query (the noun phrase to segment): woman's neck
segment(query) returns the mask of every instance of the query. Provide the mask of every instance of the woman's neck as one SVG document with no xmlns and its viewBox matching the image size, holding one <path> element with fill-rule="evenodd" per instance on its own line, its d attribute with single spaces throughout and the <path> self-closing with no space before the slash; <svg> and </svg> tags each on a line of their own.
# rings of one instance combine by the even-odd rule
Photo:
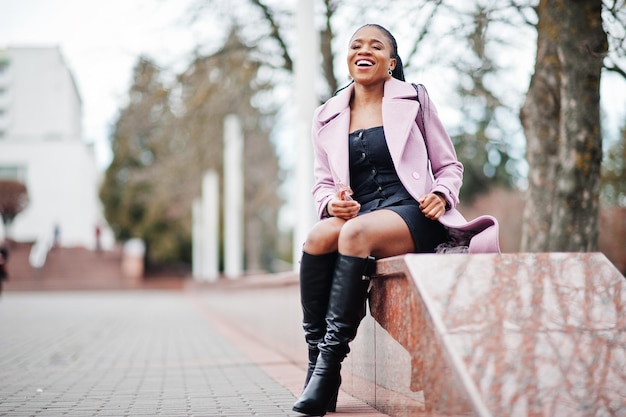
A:
<svg viewBox="0 0 626 417">
<path fill-rule="evenodd" d="M 383 84 L 369 85 L 355 84 L 355 87 L 352 100 L 352 104 L 358 106 L 366 106 L 380 103 L 382 98 L 384 94 L 384 82 Z"/>
<path fill-rule="evenodd" d="M 383 124 L 382 115 L 382 100 L 384 91 L 383 84 L 371 87 L 357 84 L 355 88 L 350 106 L 350 132 L 360 129 L 368 128 L 376 126 L 380 126 Z"/>
</svg>

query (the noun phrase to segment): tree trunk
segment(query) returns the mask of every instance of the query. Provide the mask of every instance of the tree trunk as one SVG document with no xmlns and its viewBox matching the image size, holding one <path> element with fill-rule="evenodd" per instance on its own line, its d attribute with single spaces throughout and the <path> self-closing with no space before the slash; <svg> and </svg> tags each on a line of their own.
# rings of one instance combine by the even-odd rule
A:
<svg viewBox="0 0 626 417">
<path fill-rule="evenodd" d="M 332 42 L 335 37 L 335 35 L 332 28 L 331 21 L 337 7 L 337 3 L 327 0 L 325 2 L 325 26 L 320 35 L 320 44 L 322 60 L 322 67 L 325 78 L 329 88 L 328 97 L 332 96 L 338 88 L 338 82 L 335 75 L 334 66 L 334 57 L 332 49 Z"/>
<path fill-rule="evenodd" d="M 541 0 L 538 9 L 539 20 L 535 72 L 520 115 L 527 139 L 527 157 L 530 171 L 521 246 L 522 251 L 538 252 L 549 251 L 597 251 L 598 209 L 602 152 L 599 94 L 602 61 L 608 47 L 606 34 L 603 30 L 601 16 L 602 0 Z"/>
</svg>

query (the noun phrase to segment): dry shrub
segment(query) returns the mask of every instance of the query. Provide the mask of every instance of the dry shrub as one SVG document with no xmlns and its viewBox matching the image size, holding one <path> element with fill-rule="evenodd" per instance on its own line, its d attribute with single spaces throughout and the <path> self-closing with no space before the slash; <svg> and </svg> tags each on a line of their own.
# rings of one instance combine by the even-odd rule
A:
<svg viewBox="0 0 626 417">
<path fill-rule="evenodd" d="M 468 220 L 470 220 L 484 214 L 488 214 L 497 218 L 500 226 L 500 245 L 502 252 L 518 252 L 520 248 L 522 224 L 524 205 L 523 194 L 519 191 L 500 188 L 495 188 L 488 193 L 483 194 L 475 198 L 472 203 L 467 205 L 463 204 L 459 205 L 459 209 Z"/>
<path fill-rule="evenodd" d="M 470 204 L 459 204 L 459 209 L 468 220 L 470 220 L 483 214 L 490 214 L 498 219 L 500 226 L 500 241 L 501 251 L 508 253 L 520 251 L 521 233 L 523 220 L 524 202 L 524 193 L 520 191 L 497 188 L 486 194 L 479 196 Z M 598 246 L 600 251 L 613 263 L 622 274 L 626 276 L 626 207 L 608 207 L 601 205 L 600 209 Z"/>
<path fill-rule="evenodd" d="M 601 205 L 599 224 L 599 238 L 598 240 L 599 250 L 607 256 L 623 275 L 626 275 L 626 207 L 605 207 Z"/>
</svg>

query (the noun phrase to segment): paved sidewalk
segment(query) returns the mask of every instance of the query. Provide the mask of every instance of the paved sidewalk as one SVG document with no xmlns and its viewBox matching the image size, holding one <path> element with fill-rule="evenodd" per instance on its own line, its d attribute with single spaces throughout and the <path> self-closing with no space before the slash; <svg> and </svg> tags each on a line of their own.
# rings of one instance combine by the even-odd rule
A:
<svg viewBox="0 0 626 417">
<path fill-rule="evenodd" d="M 225 325 L 196 294 L 190 291 L 112 291 L 108 292 L 7 292 L 0 299 L 0 416 L 301 416 L 290 410 L 300 388 L 304 371 L 281 356 L 256 343 L 232 326 Z M 336 417 L 384 416 L 365 404 L 342 393 Z"/>
</svg>

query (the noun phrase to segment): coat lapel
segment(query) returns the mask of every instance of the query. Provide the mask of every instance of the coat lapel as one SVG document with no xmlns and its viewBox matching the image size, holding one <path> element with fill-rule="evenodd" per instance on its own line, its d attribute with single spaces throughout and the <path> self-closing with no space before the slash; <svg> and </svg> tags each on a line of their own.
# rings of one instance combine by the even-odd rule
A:
<svg viewBox="0 0 626 417">
<path fill-rule="evenodd" d="M 325 127 L 325 131 L 323 136 L 324 140 L 323 145 L 327 150 L 327 154 L 330 160 L 330 164 L 333 171 L 334 179 L 335 183 L 341 183 L 349 185 L 349 136 L 350 111 L 349 106 L 336 117 Z"/>
<path fill-rule="evenodd" d="M 395 164 L 398 166 L 412 127 L 417 115 L 419 104 L 415 99 L 416 95 L 415 89 L 409 84 L 393 79 L 389 79 L 385 84 L 385 89 L 382 110 L 385 135 L 390 153 Z"/>
<path fill-rule="evenodd" d="M 319 145 L 324 148 L 328 156 L 331 170 L 333 174 L 333 179 L 336 183 L 340 182 L 349 185 L 349 141 L 350 109 L 349 104 L 354 86 L 350 85 L 339 94 L 331 99 L 318 115 L 318 121 L 324 124 L 319 133 Z"/>
</svg>

